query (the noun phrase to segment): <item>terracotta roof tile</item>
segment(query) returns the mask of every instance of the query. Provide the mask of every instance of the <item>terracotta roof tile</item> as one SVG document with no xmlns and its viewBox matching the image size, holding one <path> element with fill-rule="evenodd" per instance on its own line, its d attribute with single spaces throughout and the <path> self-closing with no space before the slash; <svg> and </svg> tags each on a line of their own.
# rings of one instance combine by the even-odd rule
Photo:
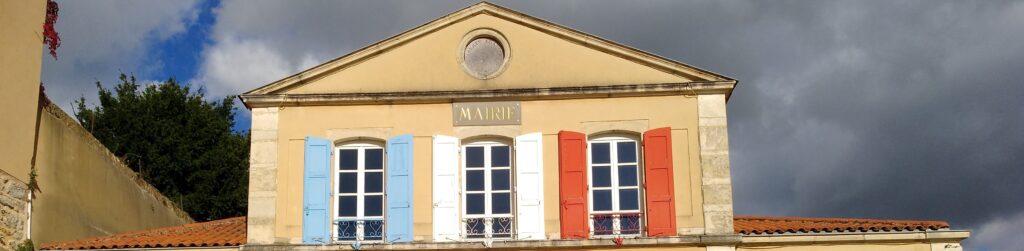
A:
<svg viewBox="0 0 1024 251">
<path fill-rule="evenodd" d="M 948 229 L 950 224 L 940 221 L 893 220 L 863 219 L 829 218 L 772 217 L 762 216 L 736 216 L 734 220 L 734 229 L 736 233 L 748 235 L 755 234 L 813 233 L 852 232 L 908 231 L 918 231 Z"/>
<path fill-rule="evenodd" d="M 46 243 L 41 246 L 39 250 L 105 249 L 136 248 L 198 247 L 233 246 L 238 246 L 246 242 L 246 217 L 237 217 L 200 223 L 196 223 L 127 233 L 108 236 L 96 237 L 60 242 Z"/>
<path fill-rule="evenodd" d="M 103 249 L 144 248 L 193 247 L 238 246 L 246 242 L 246 217 L 238 217 L 207 222 L 147 230 L 129 233 L 61 242 L 48 243 L 41 246 L 40 250 Z M 949 229 L 948 223 L 939 221 L 884 220 L 870 219 L 820 218 L 750 216 L 736 216 L 734 220 L 734 229 L 736 233 L 747 235 L 761 234 L 810 233 L 902 231 L 917 231 Z"/>
</svg>

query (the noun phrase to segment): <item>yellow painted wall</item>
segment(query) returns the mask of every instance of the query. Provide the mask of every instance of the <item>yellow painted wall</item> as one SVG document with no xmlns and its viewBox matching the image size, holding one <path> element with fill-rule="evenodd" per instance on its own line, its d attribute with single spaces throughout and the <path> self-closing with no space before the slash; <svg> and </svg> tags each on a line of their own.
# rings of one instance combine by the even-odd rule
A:
<svg viewBox="0 0 1024 251">
<path fill-rule="evenodd" d="M 481 14 L 413 39 L 407 43 L 333 71 L 320 78 L 308 79 L 305 83 L 284 92 L 293 94 L 306 93 L 339 93 L 417 91 L 495 89 L 627 84 L 672 83 L 689 82 L 686 78 L 668 73 L 612 54 L 564 39 L 557 34 L 553 35 L 491 15 Z M 511 51 L 507 66 L 503 72 L 495 78 L 484 80 L 476 79 L 465 72 L 460 62 L 461 44 L 465 34 L 480 28 L 487 28 L 495 30 L 506 38 Z"/>
<path fill-rule="evenodd" d="M 0 157 L 3 161 L 0 165 L 0 170 L 9 174 L 25 183 L 28 181 L 34 136 L 42 58 L 42 26 L 45 18 L 46 0 L 0 0 L 0 108 L 0 119 L 0 141 Z"/>
<path fill-rule="evenodd" d="M 438 134 L 464 138 L 479 134 L 518 135 L 540 131 L 544 135 L 545 201 L 546 230 L 550 235 L 559 231 L 559 212 L 557 134 L 560 130 L 583 131 L 599 128 L 613 128 L 617 125 L 622 129 L 636 128 L 635 124 L 646 124 L 647 129 L 672 127 L 677 215 L 677 225 L 681 228 L 703 228 L 701 200 L 696 98 L 681 96 L 612 98 L 530 101 L 522 101 L 522 122 L 521 126 L 471 127 L 453 127 L 451 103 L 435 104 L 288 107 L 279 109 L 279 152 L 277 180 L 276 239 L 297 242 L 301 237 L 302 208 L 303 138 L 307 136 L 325 137 L 338 140 L 339 131 L 390 131 L 387 137 L 408 133 L 414 134 L 414 234 L 418 239 L 429 240 L 431 235 L 431 176 L 432 136 Z"/>
<path fill-rule="evenodd" d="M 32 239 L 36 244 L 121 233 L 184 224 L 193 222 L 189 217 L 122 163 L 89 133 L 55 105 L 51 103 L 42 113 L 37 165 L 38 183 L 41 191 L 33 201 L 32 224 Z"/>
</svg>

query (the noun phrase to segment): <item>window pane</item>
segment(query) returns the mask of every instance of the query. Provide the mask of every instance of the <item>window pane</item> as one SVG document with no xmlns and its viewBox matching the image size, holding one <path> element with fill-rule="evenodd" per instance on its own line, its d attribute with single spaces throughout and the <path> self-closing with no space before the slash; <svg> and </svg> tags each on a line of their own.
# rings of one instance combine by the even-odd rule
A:
<svg viewBox="0 0 1024 251">
<path fill-rule="evenodd" d="M 357 240 L 357 221 L 353 220 L 346 220 L 338 222 L 338 240 L 344 240 L 342 241 L 351 240 Z"/>
<path fill-rule="evenodd" d="M 364 216 L 383 216 L 382 211 L 383 213 L 383 196 L 379 195 L 374 196 L 365 196 L 364 203 Z"/>
<path fill-rule="evenodd" d="M 357 205 L 356 196 L 340 196 L 338 199 L 338 210 L 339 208 L 338 217 L 353 217 L 357 216 Z"/>
<path fill-rule="evenodd" d="M 610 190 L 593 190 L 594 196 L 593 200 L 594 204 L 594 211 L 608 211 L 612 210 L 612 195 Z"/>
<path fill-rule="evenodd" d="M 637 162 L 636 149 L 636 142 L 617 142 L 617 163 L 630 163 Z"/>
<path fill-rule="evenodd" d="M 619 186 L 637 186 L 638 181 L 637 176 L 637 167 L 634 165 L 624 165 L 618 167 L 618 182 Z"/>
<path fill-rule="evenodd" d="M 339 173 L 339 193 L 357 193 L 357 173 Z"/>
<path fill-rule="evenodd" d="M 624 189 L 619 191 L 619 210 L 639 210 L 639 200 L 638 196 L 637 189 Z"/>
<path fill-rule="evenodd" d="M 594 187 L 610 187 L 612 183 L 611 182 L 611 167 L 592 167 L 592 183 Z"/>
<path fill-rule="evenodd" d="M 484 170 L 466 170 L 466 185 L 467 191 L 484 191 L 485 185 L 484 186 L 485 181 Z"/>
<path fill-rule="evenodd" d="M 339 159 L 340 157 L 339 165 L 340 170 L 356 170 L 358 165 L 358 151 L 355 149 L 343 149 L 339 151 Z"/>
<path fill-rule="evenodd" d="M 485 199 L 484 194 L 466 194 L 466 214 L 485 214 Z"/>
<path fill-rule="evenodd" d="M 507 146 L 491 146 L 491 167 L 510 167 L 510 148 Z"/>
<path fill-rule="evenodd" d="M 366 172 L 365 174 L 364 193 L 376 193 L 383 192 L 383 172 Z"/>
<path fill-rule="evenodd" d="M 513 217 L 495 217 L 492 221 L 492 236 L 496 238 L 506 238 L 511 237 L 512 231 Z"/>
<path fill-rule="evenodd" d="M 622 234 L 639 234 L 641 229 L 641 221 L 642 219 L 640 214 L 625 214 L 620 217 L 620 230 Z"/>
<path fill-rule="evenodd" d="M 468 238 L 482 238 L 486 237 L 485 232 L 486 230 L 485 219 L 481 218 L 470 218 L 466 220 L 466 228 L 465 230 Z"/>
<path fill-rule="evenodd" d="M 466 166 L 471 168 L 476 167 L 484 167 L 484 147 L 466 147 Z"/>
<path fill-rule="evenodd" d="M 491 170 L 492 190 L 510 190 L 510 170 Z"/>
<path fill-rule="evenodd" d="M 493 193 L 492 196 L 492 214 L 506 214 L 511 213 L 511 200 L 510 193 Z"/>
<path fill-rule="evenodd" d="M 594 235 L 610 235 L 614 234 L 614 217 L 611 215 L 593 215 L 593 224 L 594 230 L 593 228 Z"/>
<path fill-rule="evenodd" d="M 610 163 L 610 154 L 609 143 L 592 143 L 591 146 L 591 162 L 594 164 L 605 164 Z"/>
<path fill-rule="evenodd" d="M 378 170 L 383 169 L 383 149 L 366 149 L 364 153 L 365 160 L 365 169 L 370 170 Z"/>
</svg>

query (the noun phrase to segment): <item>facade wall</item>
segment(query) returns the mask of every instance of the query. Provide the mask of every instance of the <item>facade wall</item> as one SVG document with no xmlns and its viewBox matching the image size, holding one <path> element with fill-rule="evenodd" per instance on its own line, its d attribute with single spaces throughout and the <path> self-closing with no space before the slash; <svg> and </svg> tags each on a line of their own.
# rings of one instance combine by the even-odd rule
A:
<svg viewBox="0 0 1024 251">
<path fill-rule="evenodd" d="M 42 27 L 45 17 L 46 1 L 0 0 L 0 106 L 4 107 L 0 111 L 0 134 L 0 165 L 0 250 L 12 249 L 27 237 L 28 207 L 29 192 L 28 187 L 38 99 L 42 57 Z"/>
<path fill-rule="evenodd" d="M 513 126 L 467 126 L 453 127 L 452 122 L 452 103 L 436 104 L 289 107 L 276 108 L 278 160 L 276 176 L 275 235 L 277 242 L 301 243 L 302 228 L 303 150 L 304 136 L 326 137 L 337 144 L 360 137 L 384 140 L 392 136 L 409 133 L 414 135 L 413 187 L 414 233 L 416 240 L 430 240 L 432 211 L 431 198 L 432 136 L 437 134 L 453 136 L 464 140 L 479 136 L 513 137 L 528 133 L 539 132 L 543 134 L 545 228 L 550 238 L 558 238 L 559 220 L 558 148 L 557 133 L 561 130 L 576 131 L 592 135 L 615 130 L 637 135 L 649 129 L 672 127 L 674 180 L 677 226 L 687 231 L 703 228 L 699 151 L 697 132 L 697 98 L 683 96 L 657 96 L 653 97 L 633 97 L 531 101 L 522 101 L 522 124 Z"/>
<path fill-rule="evenodd" d="M 88 132 L 54 104 L 49 104 L 42 113 L 37 164 L 38 182 L 40 190 L 33 201 L 31 228 L 33 240 L 36 244 L 128 232 L 191 223 L 192 219 L 125 165 Z"/>
</svg>

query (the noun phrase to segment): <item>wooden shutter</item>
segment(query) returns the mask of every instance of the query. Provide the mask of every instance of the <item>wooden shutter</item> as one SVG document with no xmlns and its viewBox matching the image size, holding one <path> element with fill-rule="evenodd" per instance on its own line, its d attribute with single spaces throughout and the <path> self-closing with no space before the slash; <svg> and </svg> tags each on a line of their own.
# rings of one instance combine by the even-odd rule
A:
<svg viewBox="0 0 1024 251">
<path fill-rule="evenodd" d="M 674 236 L 676 232 L 673 174 L 671 141 L 671 131 L 669 127 L 655 129 L 645 132 L 643 136 L 644 174 L 647 211 L 647 236 Z"/>
<path fill-rule="evenodd" d="M 560 210 L 561 235 L 563 239 L 584 239 L 588 238 L 588 232 L 587 183 L 586 136 L 582 133 L 566 131 L 559 131 L 559 156 Z"/>
<path fill-rule="evenodd" d="M 413 139 L 411 134 L 404 134 L 389 139 L 387 143 L 387 161 L 386 165 L 387 181 L 386 199 L 387 211 L 385 240 L 389 242 L 411 242 L 413 238 L 413 213 L 411 209 L 413 188 L 412 184 L 413 164 Z"/>
<path fill-rule="evenodd" d="M 517 199 L 516 203 L 517 207 L 516 227 L 518 239 L 541 240 L 545 239 L 545 232 L 543 198 L 543 184 L 544 180 L 543 167 L 542 134 L 538 132 L 522 135 L 515 138 L 515 160 Z"/>
<path fill-rule="evenodd" d="M 436 242 L 442 242 L 455 241 L 459 240 L 460 227 L 459 214 L 459 173 L 458 169 L 459 149 L 459 140 L 453 137 L 440 135 L 433 136 L 432 164 L 433 204 L 433 240 Z"/>
<path fill-rule="evenodd" d="M 303 209 L 302 240 L 304 244 L 324 244 L 330 242 L 330 214 L 328 213 L 330 197 L 330 168 L 331 142 L 326 139 L 314 137 L 306 137 L 304 151 Z"/>
</svg>

